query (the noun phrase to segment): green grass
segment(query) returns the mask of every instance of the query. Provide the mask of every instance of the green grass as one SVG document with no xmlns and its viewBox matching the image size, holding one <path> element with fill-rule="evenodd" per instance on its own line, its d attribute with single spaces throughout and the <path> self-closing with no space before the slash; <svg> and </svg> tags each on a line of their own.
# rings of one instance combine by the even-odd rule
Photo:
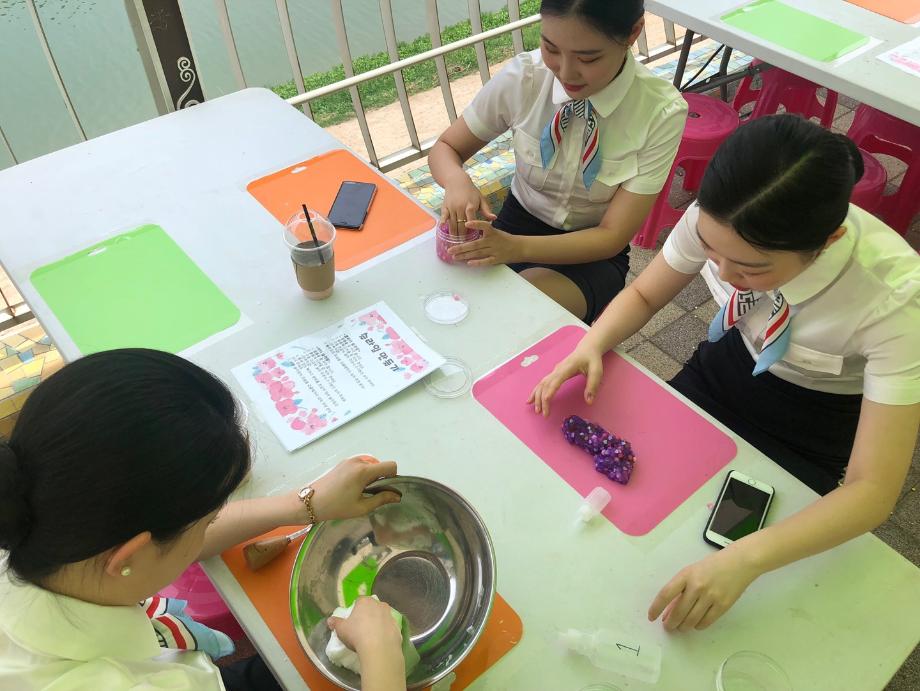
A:
<svg viewBox="0 0 920 691">
<path fill-rule="evenodd" d="M 311 106 L 315 122 L 324 127 L 342 122 L 355 116 L 349 92 L 346 90 L 312 101 Z M 365 109 L 379 108 L 398 100 L 394 75 L 387 75 L 362 84 L 358 88 Z M 408 93 L 413 94 L 437 87 L 439 83 L 435 64 L 433 60 L 404 69 L 403 75 Z M 471 46 L 444 55 L 449 79 L 453 80 L 478 71 L 475 49 Z M 490 64 L 495 64 L 511 57 L 514 53 L 510 33 L 485 42 L 486 51 Z M 345 79 L 344 68 L 340 65 L 328 71 L 305 76 L 305 89 L 309 91 Z M 389 56 L 385 52 L 354 58 L 354 73 L 359 74 L 390 64 Z M 397 47 L 400 58 L 406 58 L 433 49 L 430 37 L 426 35 L 409 42 L 400 42 Z M 468 20 L 442 29 L 441 40 L 445 44 L 473 35 Z M 507 9 L 481 14 L 484 31 L 495 28 L 510 22 Z M 525 50 L 532 50 L 539 45 L 540 27 L 536 24 L 523 28 Z M 298 95 L 293 81 L 291 81 L 271 88 L 283 99 Z M 526 17 L 538 13 L 540 0 L 521 0 L 521 16 Z"/>
</svg>

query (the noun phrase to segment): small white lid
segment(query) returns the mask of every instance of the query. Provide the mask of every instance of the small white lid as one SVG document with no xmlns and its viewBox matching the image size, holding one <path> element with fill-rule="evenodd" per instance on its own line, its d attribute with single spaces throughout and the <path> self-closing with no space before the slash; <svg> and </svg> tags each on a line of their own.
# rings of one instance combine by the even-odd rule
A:
<svg viewBox="0 0 920 691">
<path fill-rule="evenodd" d="M 427 317 L 435 323 L 449 325 L 461 322 L 468 316 L 469 306 L 463 297 L 453 291 L 440 291 L 427 296 L 424 303 L 424 310 Z"/>
<path fill-rule="evenodd" d="M 559 631 L 557 639 L 560 645 L 569 650 L 576 652 L 581 652 L 586 638 L 586 634 L 578 630 L 569 628 L 565 630 Z"/>
</svg>

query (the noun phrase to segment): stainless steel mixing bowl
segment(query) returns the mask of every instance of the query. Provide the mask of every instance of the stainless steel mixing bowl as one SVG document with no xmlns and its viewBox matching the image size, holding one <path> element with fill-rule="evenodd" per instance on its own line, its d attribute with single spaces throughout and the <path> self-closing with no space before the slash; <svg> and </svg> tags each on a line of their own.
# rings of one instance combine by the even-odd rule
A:
<svg viewBox="0 0 920 691">
<path fill-rule="evenodd" d="M 495 591 L 495 558 L 490 536 L 480 516 L 464 498 L 446 486 L 424 478 L 404 476 L 379 481 L 371 489 L 393 488 L 403 495 L 400 504 L 389 504 L 361 518 L 323 522 L 314 528 L 301 546 L 292 571 L 290 598 L 293 625 L 304 651 L 327 678 L 346 689 L 360 691 L 360 676 L 332 664 L 324 653 L 330 634 L 324 621 L 336 607 L 348 605 L 358 595 L 373 594 L 407 617 L 412 640 L 422 659 L 406 681 L 409 689 L 425 688 L 450 673 L 471 650 L 484 628 L 492 608 Z"/>
</svg>

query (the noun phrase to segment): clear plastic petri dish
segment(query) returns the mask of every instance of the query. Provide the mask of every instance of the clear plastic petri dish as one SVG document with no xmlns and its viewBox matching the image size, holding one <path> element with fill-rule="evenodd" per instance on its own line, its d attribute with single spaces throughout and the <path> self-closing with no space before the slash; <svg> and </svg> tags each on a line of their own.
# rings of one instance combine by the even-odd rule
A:
<svg viewBox="0 0 920 691">
<path fill-rule="evenodd" d="M 468 392 L 472 385 L 472 374 L 470 368 L 462 361 L 454 357 L 445 357 L 445 364 L 433 372 L 425 380 L 426 391 L 439 398 L 456 398 Z"/>
<path fill-rule="evenodd" d="M 456 324 L 464 320 L 469 315 L 469 305 L 463 297 L 453 291 L 440 291 L 426 297 L 424 303 L 424 310 L 428 319 L 435 323 L 448 325 Z"/>
<path fill-rule="evenodd" d="M 717 673 L 716 682 L 716 691 L 792 691 L 792 686 L 786 673 L 776 661 L 764 654 L 752 651 L 741 651 L 733 654 L 723 661 Z"/>
</svg>

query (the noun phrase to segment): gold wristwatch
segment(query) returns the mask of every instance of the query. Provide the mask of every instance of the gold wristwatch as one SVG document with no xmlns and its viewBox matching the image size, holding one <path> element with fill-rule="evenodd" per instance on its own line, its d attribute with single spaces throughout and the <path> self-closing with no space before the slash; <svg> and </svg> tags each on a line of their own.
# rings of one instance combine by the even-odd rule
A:
<svg viewBox="0 0 920 691">
<path fill-rule="evenodd" d="M 298 495 L 299 498 L 306 508 L 309 518 L 309 524 L 312 525 L 317 522 L 315 513 L 313 507 L 312 502 L 315 491 L 313 487 L 308 485 L 299 490 Z"/>
</svg>

